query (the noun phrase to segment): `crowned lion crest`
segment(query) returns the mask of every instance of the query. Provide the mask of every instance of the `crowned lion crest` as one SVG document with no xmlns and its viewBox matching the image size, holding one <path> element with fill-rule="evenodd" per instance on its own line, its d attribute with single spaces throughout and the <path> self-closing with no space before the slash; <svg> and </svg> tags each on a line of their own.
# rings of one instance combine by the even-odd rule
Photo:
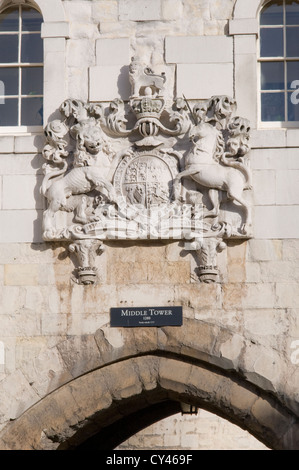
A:
<svg viewBox="0 0 299 470">
<path fill-rule="evenodd" d="M 197 251 L 199 257 L 198 274 L 200 281 L 213 282 L 217 275 L 216 253 L 225 248 L 225 241 L 229 238 L 247 238 L 251 236 L 251 212 L 250 201 L 251 175 L 248 163 L 250 125 L 247 119 L 236 116 L 236 101 L 229 96 L 214 96 L 207 100 L 190 103 L 184 97 L 178 98 L 170 105 L 164 96 L 167 85 L 165 72 L 156 73 L 137 57 L 133 57 L 129 69 L 129 78 L 132 91 L 128 104 L 117 98 L 106 107 L 101 103 L 86 103 L 76 99 L 65 100 L 60 107 L 62 118 L 51 122 L 45 127 L 46 143 L 42 153 L 46 161 L 43 166 L 44 176 L 41 191 L 47 201 L 47 207 L 43 215 L 43 236 L 46 241 L 60 241 L 69 242 L 70 250 L 78 255 L 77 282 L 84 284 L 95 283 L 97 278 L 93 260 L 96 253 L 103 251 L 106 240 L 141 240 L 158 239 L 185 240 L 185 249 Z"/>
</svg>

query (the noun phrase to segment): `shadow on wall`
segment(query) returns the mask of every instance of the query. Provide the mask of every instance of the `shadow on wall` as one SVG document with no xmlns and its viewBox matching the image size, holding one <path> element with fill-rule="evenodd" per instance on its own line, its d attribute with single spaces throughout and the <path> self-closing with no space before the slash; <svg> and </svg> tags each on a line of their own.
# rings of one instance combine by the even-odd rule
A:
<svg viewBox="0 0 299 470">
<path fill-rule="evenodd" d="M 119 76 L 117 82 L 118 91 L 119 95 L 122 100 L 128 100 L 131 93 L 131 86 L 129 80 L 129 66 L 127 65 L 122 67 L 121 67 Z"/>
<path fill-rule="evenodd" d="M 36 148 L 37 154 L 32 158 L 31 165 L 34 170 L 36 170 L 36 184 L 34 188 L 34 194 L 36 214 L 36 218 L 33 222 L 33 243 L 43 243 L 42 234 L 42 222 L 43 212 L 45 208 L 46 203 L 43 197 L 40 193 L 40 189 L 43 177 L 43 173 L 42 166 L 44 161 L 41 153 L 45 143 L 45 138 L 44 134 L 39 134 L 34 137 L 33 144 Z"/>
</svg>

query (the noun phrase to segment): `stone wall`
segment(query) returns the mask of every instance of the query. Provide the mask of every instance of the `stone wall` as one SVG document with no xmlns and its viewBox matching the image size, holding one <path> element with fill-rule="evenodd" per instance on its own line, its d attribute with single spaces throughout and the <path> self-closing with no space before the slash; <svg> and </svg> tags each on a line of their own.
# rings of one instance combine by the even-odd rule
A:
<svg viewBox="0 0 299 470">
<path fill-rule="evenodd" d="M 251 240 L 228 241 L 227 250 L 219 254 L 220 282 L 213 284 L 199 283 L 195 270 L 196 263 L 192 255 L 184 250 L 179 242 L 107 242 L 105 251 L 96 261 L 100 282 L 94 286 L 79 286 L 72 277 L 74 264 L 65 244 L 43 242 L 42 237 L 42 215 L 46 203 L 40 192 L 43 159 L 41 153 L 44 143 L 43 132 L 32 135 L 0 135 L 0 344 L 5 350 L 0 355 L 0 422 L 1 430 L 11 420 L 15 420 L 49 391 L 43 377 L 51 377 L 53 389 L 65 372 L 65 363 L 55 348 L 67 338 L 93 334 L 109 321 L 110 307 L 149 305 L 182 305 L 184 317 L 226 328 L 233 333 L 233 339 L 224 346 L 223 352 L 233 365 L 244 338 L 251 344 L 245 362 L 252 382 L 267 388 L 271 382 L 272 392 L 288 397 L 292 409 L 298 408 L 299 279 L 299 185 L 298 129 L 260 129 L 247 80 L 237 74 L 240 67 L 247 72 L 252 70 L 256 35 L 229 35 L 229 22 L 233 17 L 234 0 L 94 0 L 90 1 L 64 0 L 63 6 L 66 17 L 44 28 L 45 46 L 45 118 L 51 120 L 64 98 L 108 102 L 117 97 L 128 99 L 130 88 L 127 72 L 132 55 L 141 55 L 159 72 L 165 69 L 169 82 L 168 94 L 185 95 L 189 100 L 206 99 L 212 95 L 225 94 L 240 97 L 238 112 L 252 121 L 252 134 L 250 159 L 253 176 L 253 236 Z M 190 431 L 185 422 L 179 425 L 187 433 L 199 434 L 203 431 L 193 423 Z M 164 426 L 152 428 L 153 435 L 160 432 L 167 436 Z M 183 445 L 181 440 L 171 446 L 179 449 Z M 163 445 L 169 447 L 173 435 Z M 144 446 L 139 439 L 133 445 Z"/>
<path fill-rule="evenodd" d="M 268 448 L 261 443 L 247 432 L 219 417 L 203 410 L 199 410 L 197 416 L 183 416 L 178 414 L 152 425 L 121 444 L 116 450 L 133 450 L 142 449 L 152 451 L 162 449 L 175 450 L 177 449 L 184 450 L 268 450 Z"/>
</svg>

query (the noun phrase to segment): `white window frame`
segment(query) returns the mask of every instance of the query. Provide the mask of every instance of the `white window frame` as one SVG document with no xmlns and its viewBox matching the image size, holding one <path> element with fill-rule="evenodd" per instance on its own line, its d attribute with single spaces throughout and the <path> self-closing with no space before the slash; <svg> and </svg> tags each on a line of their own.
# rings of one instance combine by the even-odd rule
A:
<svg viewBox="0 0 299 470">
<path fill-rule="evenodd" d="M 43 125 L 45 126 L 49 120 L 53 120 L 53 116 L 60 114 L 58 110 L 61 104 L 67 97 L 66 64 L 66 41 L 69 37 L 69 24 L 67 20 L 62 0 L 0 0 L 0 11 L 3 11 L 7 8 L 19 5 L 28 5 L 40 12 L 43 18 L 41 30 L 41 36 L 43 40 L 44 55 L 43 102 Z M 2 126 L 0 129 L 0 143 L 1 145 L 1 136 L 11 135 L 16 136 L 43 134 L 43 126 L 19 126 L 7 127 Z M 51 80 L 48 79 L 51 75 Z"/>
<path fill-rule="evenodd" d="M 234 72 L 235 96 L 238 104 L 238 113 L 247 117 L 251 123 L 252 129 L 268 132 L 271 130 L 277 130 L 277 132 L 299 132 L 299 123 L 295 122 L 286 122 L 261 121 L 260 117 L 261 113 L 260 104 L 260 76 L 259 53 L 259 23 L 260 13 L 262 9 L 270 0 L 236 0 L 233 12 L 233 17 L 229 22 L 229 34 L 234 37 L 234 63 L 235 67 Z"/>
<path fill-rule="evenodd" d="M 38 132 L 42 130 L 44 126 L 22 126 L 20 122 L 21 118 L 21 98 L 26 98 L 26 96 L 21 93 L 22 80 L 21 79 L 21 72 L 19 72 L 19 87 L 17 95 L 10 95 L 9 98 L 18 98 L 18 125 L 14 126 L 0 126 L 0 134 L 26 133 Z M 22 32 L 21 17 L 21 9 L 24 4 L 14 5 L 14 9 L 18 9 L 19 21 L 19 26 L 17 32 L 0 32 L 0 45 L 1 43 L 1 36 L 9 34 L 18 34 L 18 61 L 13 63 L 0 63 L 0 68 L 5 68 L 9 67 L 11 68 L 36 67 L 44 67 L 44 62 L 40 63 L 22 63 L 20 55 L 21 51 L 20 45 L 22 34 L 41 34 L 41 31 L 31 32 Z M 35 98 L 43 97 L 43 93 L 42 95 L 34 95 Z M 6 9 L 10 8 L 10 6 L 7 7 L 0 11 L 4 13 Z M 41 12 L 35 8 L 34 8 L 37 12 L 41 14 Z M 0 99 L 6 97 L 0 95 Z"/>
<path fill-rule="evenodd" d="M 267 3 L 271 3 L 272 0 L 269 0 L 263 4 L 259 12 L 258 20 L 259 28 L 259 33 L 262 28 L 276 28 L 283 28 L 284 44 L 284 55 L 280 57 L 269 57 L 265 58 L 260 56 L 260 39 L 257 44 L 258 76 L 258 127 L 267 129 L 272 128 L 276 129 L 285 128 L 299 128 L 299 121 L 262 121 L 261 117 L 262 111 L 261 100 L 261 96 L 263 92 L 261 88 L 261 64 L 264 62 L 284 62 L 285 66 L 284 71 L 285 69 L 285 86 L 284 90 L 279 90 L 280 92 L 284 92 L 285 103 L 284 108 L 285 115 L 286 117 L 287 107 L 288 92 L 287 85 L 287 69 L 286 64 L 287 60 L 298 61 L 299 63 L 299 57 L 294 57 L 288 58 L 286 55 L 286 37 L 285 6 L 285 2 L 283 2 L 283 7 L 284 25 L 267 25 L 269 26 L 260 25 L 260 15 L 262 10 Z"/>
</svg>

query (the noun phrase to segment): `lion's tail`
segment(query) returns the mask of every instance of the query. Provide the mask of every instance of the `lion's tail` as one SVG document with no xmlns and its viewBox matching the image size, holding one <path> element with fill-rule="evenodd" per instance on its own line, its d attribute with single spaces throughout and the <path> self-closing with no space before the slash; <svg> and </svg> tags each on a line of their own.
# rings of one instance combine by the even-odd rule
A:
<svg viewBox="0 0 299 470">
<path fill-rule="evenodd" d="M 45 176 L 42 183 L 40 190 L 41 194 L 46 197 L 47 190 L 49 189 L 50 184 L 50 180 L 52 180 L 52 179 L 60 176 L 66 172 L 67 168 L 67 162 L 65 161 L 63 161 L 63 166 L 61 169 L 50 172 L 47 174 Z"/>
</svg>

